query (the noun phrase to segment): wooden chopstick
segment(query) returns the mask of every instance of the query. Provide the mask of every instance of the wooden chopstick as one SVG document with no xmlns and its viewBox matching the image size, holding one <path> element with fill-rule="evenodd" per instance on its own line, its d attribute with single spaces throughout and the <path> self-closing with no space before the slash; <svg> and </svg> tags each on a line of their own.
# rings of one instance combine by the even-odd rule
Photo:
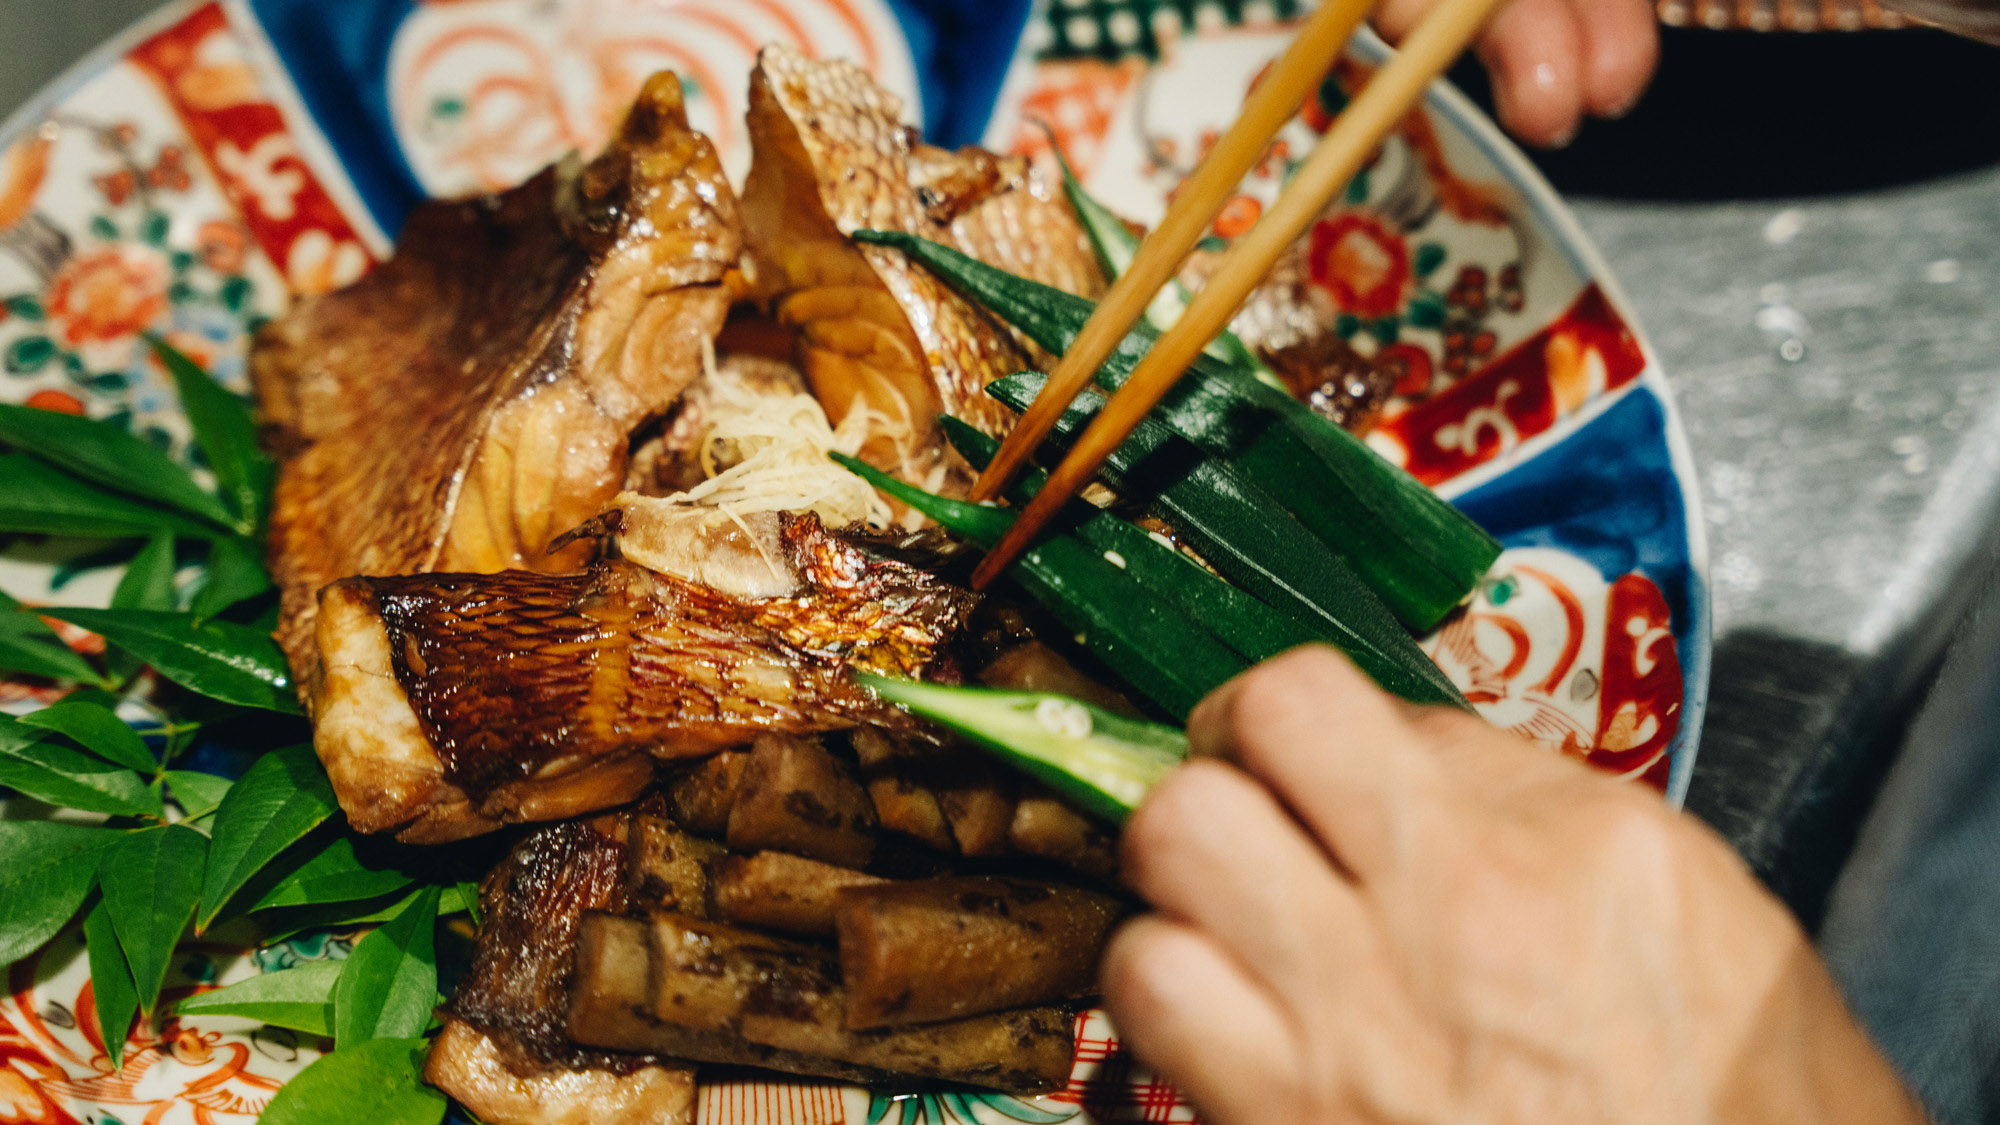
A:
<svg viewBox="0 0 2000 1125">
<path fill-rule="evenodd" d="M 1214 221 L 1247 171 L 1262 157 L 1275 133 L 1296 115 L 1306 96 L 1314 92 L 1368 11 L 1372 0 L 1325 0 L 1246 100 L 1240 117 L 1185 181 L 1163 219 L 1143 241 L 1125 273 L 1117 278 L 1055 368 L 1048 383 L 1012 429 L 971 490 L 974 500 L 990 500 L 1001 493 L 1052 429 L 1064 409 L 1091 380 Z"/>
<path fill-rule="evenodd" d="M 1160 337 L 976 570 L 972 585 L 981 589 L 1012 563 L 1055 513 L 1089 483 L 1103 463 L 1218 333 L 1277 260 L 1321 213 L 1424 94 L 1425 89 L 1463 53 L 1500 0 L 1443 0 L 1415 29 L 1396 54 L 1352 100 L 1260 221 L 1234 244 L 1174 325 Z M 1157 291 L 1158 286 L 1132 293 L 1119 308 L 1115 331 L 1105 330 L 1114 345 L 1129 329 Z M 1058 417 L 1110 350 L 1102 354 L 1089 357 L 1088 371 L 1048 407 Z M 1032 407 L 1042 408 L 1057 389 L 1054 377 Z M 1235 187 L 1233 179 L 1215 190 L 1217 202 Z M 1084 331 L 1107 319 L 1103 304 Z M 1079 353 L 1074 346 L 1058 372 Z M 1144 259 L 1151 236 L 1138 254 Z"/>
</svg>

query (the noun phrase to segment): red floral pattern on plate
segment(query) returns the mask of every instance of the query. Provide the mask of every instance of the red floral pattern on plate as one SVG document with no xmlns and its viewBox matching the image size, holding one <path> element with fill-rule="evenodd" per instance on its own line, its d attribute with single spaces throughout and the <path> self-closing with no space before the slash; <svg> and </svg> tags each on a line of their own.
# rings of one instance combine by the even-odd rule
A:
<svg viewBox="0 0 2000 1125">
<path fill-rule="evenodd" d="M 242 44 L 218 3 L 196 7 L 188 17 L 140 44 L 127 58 L 148 73 L 158 84 L 238 211 L 250 235 L 284 274 L 294 292 L 310 296 L 358 279 L 373 262 L 354 226 L 302 158 L 278 108 L 264 94 Z"/>
<path fill-rule="evenodd" d="M 1406 240 L 1375 215 L 1355 209 L 1316 223 L 1309 234 L 1308 276 L 1316 284 L 1328 290 L 1340 310 L 1359 317 L 1380 318 L 1396 313 L 1401 307 L 1412 280 L 1411 259 Z"/>
<path fill-rule="evenodd" d="M 166 312 L 171 274 L 165 256 L 149 248 L 120 242 L 73 256 L 54 277 L 48 290 L 46 308 L 52 325 L 71 348 L 92 344 L 127 343 Z"/>
<path fill-rule="evenodd" d="M 1442 393 L 1383 420 L 1372 435 L 1373 442 L 1419 480 L 1435 486 L 1505 454 L 1546 431 L 1586 402 L 1629 385 L 1643 372 L 1646 361 L 1638 339 L 1593 282 L 1561 317 L 1470 377 Z"/>
</svg>

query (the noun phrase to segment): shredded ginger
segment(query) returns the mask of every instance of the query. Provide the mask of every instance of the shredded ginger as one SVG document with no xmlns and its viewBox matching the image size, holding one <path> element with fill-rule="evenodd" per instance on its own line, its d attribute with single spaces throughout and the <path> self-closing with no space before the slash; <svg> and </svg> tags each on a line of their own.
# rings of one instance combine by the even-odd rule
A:
<svg viewBox="0 0 2000 1125">
<path fill-rule="evenodd" d="M 863 523 L 880 530 L 891 526 L 896 512 L 870 484 L 828 459 L 829 451 L 854 456 L 889 418 L 858 405 L 834 428 L 818 401 L 807 393 L 765 394 L 717 373 L 712 348 L 705 345 L 703 359 L 711 389 L 704 432 L 698 444 L 698 457 L 705 481 L 665 500 L 713 507 L 739 519 L 746 514 L 773 511 L 813 511 L 831 528 Z"/>
</svg>

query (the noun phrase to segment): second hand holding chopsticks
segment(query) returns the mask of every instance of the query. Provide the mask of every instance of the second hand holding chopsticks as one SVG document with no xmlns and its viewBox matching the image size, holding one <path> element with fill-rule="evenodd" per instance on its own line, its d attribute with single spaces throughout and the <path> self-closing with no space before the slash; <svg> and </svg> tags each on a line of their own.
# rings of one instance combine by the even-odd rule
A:
<svg viewBox="0 0 2000 1125">
<path fill-rule="evenodd" d="M 972 585 L 983 589 L 1019 555 L 1051 517 L 1088 484 L 1104 462 L 1226 324 L 1280 256 L 1320 214 L 1423 95 L 1425 89 L 1465 51 L 1500 0 L 1443 0 L 1405 41 L 1395 56 L 1347 106 L 1263 218 L 1234 244 L 1179 319 L 1156 342 L 975 571 Z M 981 478 L 978 494 L 991 495 L 1032 452 L 1067 405 L 1142 314 L 1150 300 L 1192 246 L 1153 245 L 1162 233 L 1181 236 L 1163 225 L 1142 246 L 1132 268 L 1112 290 L 1058 366 L 1058 377 L 1082 366 L 1083 376 L 1067 386 L 1053 378 Z M 1265 80 L 1297 87 L 1303 70 L 1316 86 L 1353 30 L 1350 25 L 1329 50 L 1316 38 L 1312 47 L 1325 55 L 1312 58 L 1295 44 Z M 1210 215 L 1195 230 L 1196 239 L 1233 189 L 1243 170 L 1225 182 L 1205 164 L 1195 173 L 1212 197 L 1193 199 L 1193 177 L 1170 214 Z M 1290 114 L 1268 125 L 1249 150 L 1259 153 Z M 1143 280 L 1138 267 L 1150 258 L 1155 266 Z M 1085 353 L 1085 341 L 1109 343 Z M 1224 141 L 1235 139 L 1247 118 Z"/>
</svg>

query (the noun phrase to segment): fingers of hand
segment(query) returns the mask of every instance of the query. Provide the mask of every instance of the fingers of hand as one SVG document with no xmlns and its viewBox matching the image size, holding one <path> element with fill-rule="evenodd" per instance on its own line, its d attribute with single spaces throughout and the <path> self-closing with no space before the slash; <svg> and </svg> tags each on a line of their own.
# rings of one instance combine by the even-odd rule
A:
<svg viewBox="0 0 2000 1125">
<path fill-rule="evenodd" d="M 1571 0 L 1582 32 L 1583 57 L 1582 83 L 1584 107 L 1592 115 L 1609 118 L 1623 116 L 1641 96 L 1657 65 L 1660 45 L 1657 20 L 1651 0 Z"/>
<path fill-rule="evenodd" d="M 1268 788 L 1349 874 L 1365 885 L 1417 860 L 1418 854 L 1446 845 L 1454 815 L 1440 762 L 1399 705 L 1331 648 L 1310 645 L 1273 659 L 1217 689 L 1189 718 L 1189 738 L 1195 752 L 1226 757 Z"/>
<path fill-rule="evenodd" d="M 1659 30 L 1650 0 L 1509 0 L 1494 17 L 1478 47 L 1491 75 L 1498 116 L 1511 131 L 1529 143 L 1558 147 L 1572 138 L 1584 113 L 1605 117 L 1621 116 L 1637 101 L 1658 62 Z M 1376 26 L 1393 42 L 1411 30 L 1432 5 L 1430 0 L 1384 0 L 1375 13 Z"/>
<path fill-rule="evenodd" d="M 1122 873 L 1129 886 L 1162 912 L 1205 933 L 1279 999 L 1304 989 L 1309 1003 L 1318 985 L 1335 994 L 1327 975 L 1358 960 L 1371 932 L 1353 890 L 1326 856 L 1264 788 L 1240 771 L 1215 761 L 1195 761 L 1159 785 L 1124 828 Z"/>
<path fill-rule="evenodd" d="M 1106 1007 L 1123 1041 L 1201 1108 L 1204 1121 L 1225 1125 L 1286 1119 L 1273 1113 L 1279 1091 L 1298 1089 L 1299 1048 L 1275 1004 L 1230 957 L 1196 930 L 1156 915 L 1143 915 L 1125 924 L 1113 937 L 1102 960 L 1102 988 Z"/>
<path fill-rule="evenodd" d="M 1583 62 L 1584 40 L 1577 9 L 1578 4 L 1623 4 L 1627 0 L 1509 0 L 1492 19 L 1477 49 L 1491 76 L 1496 109 L 1504 125 L 1528 143 L 1558 148 L 1572 139 L 1579 126 L 1584 107 Z"/>
</svg>

